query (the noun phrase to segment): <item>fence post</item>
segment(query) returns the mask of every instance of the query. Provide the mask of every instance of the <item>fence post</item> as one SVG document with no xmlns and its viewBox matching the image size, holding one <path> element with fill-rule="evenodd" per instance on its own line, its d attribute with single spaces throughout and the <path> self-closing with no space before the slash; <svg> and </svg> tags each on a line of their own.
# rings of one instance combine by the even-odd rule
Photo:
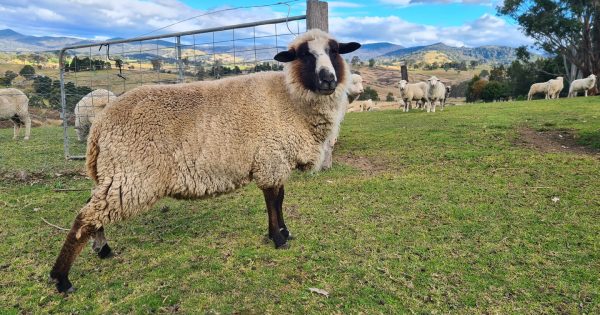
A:
<svg viewBox="0 0 600 315">
<path fill-rule="evenodd" d="M 307 24 L 307 30 L 314 29 L 320 29 L 326 32 L 330 31 L 328 30 L 328 3 L 323 1 L 315 0 L 307 0 L 307 12 L 306 16 Z"/>
<path fill-rule="evenodd" d="M 328 3 L 323 1 L 315 0 L 307 0 L 307 9 L 306 16 L 307 30 L 315 29 L 319 29 L 327 32 L 329 31 L 328 24 Z M 321 170 L 331 169 L 332 165 L 333 159 L 332 155 L 334 147 L 333 138 L 327 142 L 324 149 L 324 158 L 323 162 L 321 166 Z"/>
<path fill-rule="evenodd" d="M 66 102 L 66 97 L 64 77 L 65 63 L 65 49 L 62 49 L 59 54 L 59 74 L 60 82 L 61 102 L 61 106 L 63 122 L 63 145 L 65 160 L 69 160 L 70 156 L 69 149 L 68 126 L 68 121 L 69 117 L 67 113 Z"/>
<path fill-rule="evenodd" d="M 176 40 L 176 54 L 178 69 L 178 79 L 179 83 L 183 83 L 184 81 L 184 73 L 182 57 L 181 50 L 181 37 L 177 35 Z"/>
<path fill-rule="evenodd" d="M 408 83 L 408 71 L 407 66 L 408 65 L 405 64 L 401 65 L 401 79 L 407 81 Z"/>
</svg>

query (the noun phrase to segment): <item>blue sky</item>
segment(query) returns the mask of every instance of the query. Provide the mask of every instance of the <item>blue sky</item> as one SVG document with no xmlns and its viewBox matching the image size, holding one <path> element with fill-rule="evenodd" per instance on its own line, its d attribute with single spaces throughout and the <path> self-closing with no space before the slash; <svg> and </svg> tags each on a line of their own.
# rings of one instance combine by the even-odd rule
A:
<svg viewBox="0 0 600 315">
<path fill-rule="evenodd" d="M 513 47 L 533 42 L 524 36 L 515 24 L 505 18 L 496 16 L 496 7 L 501 0 L 375 0 L 369 1 L 343 0 L 330 2 L 330 31 L 338 38 L 366 43 L 387 41 L 406 46 L 426 45 L 441 42 L 454 46 L 504 45 Z M 275 3 L 279 0 L 68 0 L 0 0 L 0 28 L 10 28 L 22 33 L 34 35 L 61 35 L 100 39 L 116 37 L 131 37 L 149 32 L 184 19 L 216 10 L 233 7 L 259 5 Z M 244 9 L 213 14 L 175 25 L 159 32 L 171 32 L 247 22 L 286 16 L 289 6 L 278 5 L 269 7 Z M 303 14 L 306 5 L 304 0 L 291 3 L 291 15 Z"/>
</svg>

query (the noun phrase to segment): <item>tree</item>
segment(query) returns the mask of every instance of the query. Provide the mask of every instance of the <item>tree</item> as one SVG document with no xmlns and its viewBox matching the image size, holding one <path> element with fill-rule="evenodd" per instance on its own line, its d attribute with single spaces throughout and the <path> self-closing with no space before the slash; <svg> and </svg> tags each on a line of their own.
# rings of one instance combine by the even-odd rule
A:
<svg viewBox="0 0 600 315">
<path fill-rule="evenodd" d="M 479 75 L 480 78 L 486 78 L 490 76 L 490 72 L 488 70 L 485 69 L 481 70 L 481 71 Z"/>
<path fill-rule="evenodd" d="M 376 62 L 375 59 L 371 58 L 370 60 L 369 58 L 369 67 L 372 68 L 374 67 Z"/>
<path fill-rule="evenodd" d="M 361 61 L 359 57 L 357 56 L 353 56 L 352 60 L 351 58 L 351 63 L 352 67 L 356 67 L 360 65 Z"/>
<path fill-rule="evenodd" d="M 473 60 L 471 61 L 470 62 L 470 67 L 473 71 L 478 65 L 478 61 Z"/>
<path fill-rule="evenodd" d="M 35 69 L 33 66 L 29 65 L 25 65 L 19 72 L 20 75 L 24 77 L 28 80 L 35 75 Z"/>
<path fill-rule="evenodd" d="M 394 96 L 392 92 L 389 92 L 386 97 L 386 101 L 388 102 L 392 102 L 395 101 L 395 100 Z"/>
<path fill-rule="evenodd" d="M 481 94 L 485 86 L 489 82 L 486 80 L 480 79 L 479 76 L 475 75 L 471 81 L 469 81 L 466 93 L 466 101 L 469 102 L 474 102 L 481 99 Z"/>
<path fill-rule="evenodd" d="M 491 81 L 495 81 L 502 82 L 506 80 L 506 70 L 503 64 L 499 66 L 495 66 L 491 69 L 489 77 L 490 82 Z"/>
<path fill-rule="evenodd" d="M 162 61 L 158 58 L 153 58 L 151 61 L 151 62 L 153 69 L 153 70 L 158 71 L 161 69 L 162 65 Z"/>
<path fill-rule="evenodd" d="M 549 53 L 561 56 L 563 63 L 563 67 L 569 81 L 592 74 L 600 75 L 600 0 L 506 0 L 498 9 L 498 13 L 514 18 L 522 28 L 525 34 L 533 38 L 537 46 Z"/>
<path fill-rule="evenodd" d="M 489 83 L 485 84 L 481 90 L 480 94 L 482 99 L 486 102 L 490 102 L 500 100 L 507 100 L 509 96 L 510 92 L 507 84 L 502 82 L 494 81 L 490 81 Z"/>
<path fill-rule="evenodd" d="M 197 70 L 196 77 L 199 81 L 203 81 L 205 79 L 206 73 L 204 67 L 201 65 L 197 67 Z"/>
<path fill-rule="evenodd" d="M 214 62 L 214 63 L 212 67 L 211 72 L 214 78 L 219 79 L 223 73 L 223 65 L 222 60 L 218 59 Z"/>
<path fill-rule="evenodd" d="M 10 86 L 12 85 L 12 81 L 19 75 L 13 71 L 7 70 L 4 75 L 4 78 L 2 78 L 1 84 L 5 86 Z"/>
</svg>

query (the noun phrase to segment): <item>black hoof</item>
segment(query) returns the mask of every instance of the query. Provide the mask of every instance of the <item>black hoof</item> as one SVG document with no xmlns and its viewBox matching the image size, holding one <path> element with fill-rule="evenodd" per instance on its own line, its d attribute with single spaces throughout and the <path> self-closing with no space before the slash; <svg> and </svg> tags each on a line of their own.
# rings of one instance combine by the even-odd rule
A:
<svg viewBox="0 0 600 315">
<path fill-rule="evenodd" d="M 102 259 L 105 259 L 113 257 L 114 255 L 111 249 L 108 244 L 105 244 L 97 253 L 98 257 Z"/>
<path fill-rule="evenodd" d="M 280 230 L 281 233 L 286 240 L 292 240 L 294 239 L 292 235 L 287 228 L 284 228 Z"/>
<path fill-rule="evenodd" d="M 60 293 L 64 293 L 66 294 L 74 292 L 75 290 L 68 278 L 69 277 L 63 276 L 53 276 L 51 273 L 50 280 L 55 283 L 57 291 Z"/>
</svg>

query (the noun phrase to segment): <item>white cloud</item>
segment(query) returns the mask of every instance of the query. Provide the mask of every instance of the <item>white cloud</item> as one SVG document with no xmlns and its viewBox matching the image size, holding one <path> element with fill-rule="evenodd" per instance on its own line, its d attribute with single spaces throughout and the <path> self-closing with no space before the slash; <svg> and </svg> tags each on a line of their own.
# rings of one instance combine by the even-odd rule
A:
<svg viewBox="0 0 600 315">
<path fill-rule="evenodd" d="M 425 45 L 441 42 L 451 46 L 465 46 L 474 47 L 486 45 L 500 45 L 511 46 L 528 45 L 532 43 L 531 39 L 527 37 L 515 26 L 498 17 L 489 14 L 485 14 L 477 19 L 459 26 L 443 27 L 412 23 L 404 20 L 397 16 L 377 17 L 349 17 L 345 18 L 335 17 L 330 20 L 330 31 L 343 40 L 355 40 L 363 43 L 382 42 L 393 42 L 408 47 L 412 46 Z"/>
<path fill-rule="evenodd" d="M 0 25 L 28 34 L 35 35 L 61 34 L 79 37 L 96 38 L 131 37 L 144 34 L 156 29 L 207 12 L 194 9 L 178 0 L 78 0 L 67 1 L 45 0 L 0 0 Z M 514 46 L 531 43 L 531 39 L 527 38 L 513 25 L 498 17 L 487 14 L 460 26 L 444 27 L 412 23 L 395 16 L 358 16 L 352 17 L 336 16 L 336 10 L 331 10 L 330 21 L 330 29 L 333 34 L 345 40 L 354 40 L 364 43 L 386 41 L 408 46 L 423 45 L 441 42 L 454 46 L 504 45 Z M 159 33 L 183 31 L 283 17 L 287 14 L 287 6 L 278 6 L 231 11 L 204 16 L 184 22 L 160 31 Z M 486 4 L 502 0 L 378 0 L 382 2 L 400 5 L 408 5 L 422 3 L 447 3 L 454 2 Z M 330 8 L 368 8 L 368 6 L 347 1 L 330 1 Z M 302 12 L 305 7 L 305 2 L 292 3 L 292 14 Z M 290 22 L 292 30 L 296 31 L 296 24 Z M 257 34 L 261 31 L 257 27 Z"/>
<path fill-rule="evenodd" d="M 133 37 L 181 20 L 206 13 L 206 11 L 194 9 L 177 0 L 79 0 L 67 1 L 45 0 L 1 0 L 0 5 L 0 13 L 2 24 L 21 32 L 34 35 L 46 35 L 50 33 L 75 34 L 79 36 L 90 37 L 98 36 L 119 37 Z M 279 6 L 278 11 L 274 8 L 257 8 L 232 11 L 205 16 L 182 23 L 169 28 L 165 31 L 172 32 L 234 24 L 286 16 L 287 6 Z"/>
</svg>

